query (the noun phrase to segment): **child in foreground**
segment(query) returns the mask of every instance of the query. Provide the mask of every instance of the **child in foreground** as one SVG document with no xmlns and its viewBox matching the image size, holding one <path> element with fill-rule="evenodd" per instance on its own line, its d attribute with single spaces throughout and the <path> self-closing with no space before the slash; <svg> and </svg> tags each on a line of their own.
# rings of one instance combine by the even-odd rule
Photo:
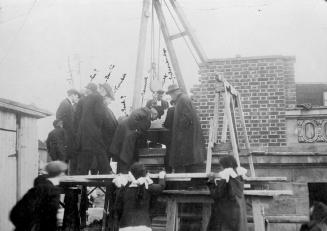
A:
<svg viewBox="0 0 327 231">
<path fill-rule="evenodd" d="M 237 162 L 233 156 L 227 156 L 220 159 L 219 162 L 223 170 L 218 173 L 218 178 L 215 179 L 213 172 L 208 175 L 209 180 L 207 184 L 209 188 L 211 196 L 214 201 L 212 208 L 211 215 L 207 231 L 247 231 L 247 225 L 246 206 L 243 192 L 244 186 L 244 181 L 246 169 L 237 166 Z"/>
<path fill-rule="evenodd" d="M 128 183 L 123 180 L 115 179 L 114 182 L 118 188 L 117 197 L 115 203 L 115 209 L 116 217 L 119 222 L 119 231 L 151 231 L 151 221 L 150 217 L 151 197 L 157 195 L 162 192 L 165 186 L 165 172 L 159 172 L 159 184 L 154 184 L 152 180 L 146 175 L 146 171 L 144 165 L 138 162 L 132 165 L 129 173 L 130 177 L 130 181 Z"/>
</svg>

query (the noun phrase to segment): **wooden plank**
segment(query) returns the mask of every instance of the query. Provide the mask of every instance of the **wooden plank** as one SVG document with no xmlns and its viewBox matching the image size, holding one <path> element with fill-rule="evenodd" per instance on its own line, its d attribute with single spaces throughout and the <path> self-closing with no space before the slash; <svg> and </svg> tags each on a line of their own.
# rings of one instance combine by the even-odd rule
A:
<svg viewBox="0 0 327 231">
<path fill-rule="evenodd" d="M 202 229 L 200 230 L 205 231 L 207 231 L 207 228 L 210 220 L 211 214 L 211 204 L 207 203 L 204 203 L 202 207 Z"/>
<path fill-rule="evenodd" d="M 75 183 L 73 182 L 86 183 L 94 183 L 97 181 L 101 181 L 105 184 L 108 184 L 108 181 L 110 181 L 118 175 L 114 174 L 110 174 L 108 175 L 86 175 L 66 176 L 62 176 L 60 179 L 61 182 L 70 182 Z M 165 176 L 166 181 L 175 181 L 175 180 L 179 181 L 185 178 L 187 182 L 191 179 L 208 179 L 206 173 L 172 173 L 170 174 L 166 174 L 166 178 Z M 285 177 L 261 177 L 258 176 L 254 177 L 247 177 L 244 181 L 251 182 L 260 182 L 281 181 L 285 181 L 288 179 Z M 159 174 L 148 174 L 151 178 L 155 179 L 159 177 Z M 216 174 L 216 177 L 218 177 L 218 174 Z"/>
<path fill-rule="evenodd" d="M 269 222 L 270 223 L 290 223 L 294 224 L 295 223 L 302 224 L 309 221 L 309 217 L 308 216 L 298 215 L 289 215 L 285 214 L 287 215 L 281 215 L 265 216 L 265 217 Z M 253 222 L 253 217 L 248 217 L 248 222 Z"/>
<path fill-rule="evenodd" d="M 147 24 L 148 26 L 149 16 L 150 16 L 149 11 L 151 0 L 143 0 L 143 5 L 141 18 L 141 22 L 139 35 L 138 48 L 137 56 L 136 69 L 134 84 L 133 101 L 132 105 L 132 109 L 134 110 L 142 106 L 141 103 L 141 92 L 143 81 L 143 72 L 145 56 L 146 46 Z"/>
<path fill-rule="evenodd" d="M 225 106 L 227 118 L 227 122 L 229 130 L 230 138 L 232 144 L 233 152 L 233 153 L 238 165 L 240 166 L 240 162 L 239 158 L 238 147 L 236 139 L 236 136 L 234 128 L 233 120 L 230 108 L 230 100 L 231 96 L 227 90 L 225 92 L 225 99 L 224 97 L 225 102 Z"/>
<path fill-rule="evenodd" d="M 106 231 L 107 229 L 109 210 L 109 201 L 110 189 L 108 185 L 106 188 L 105 194 L 105 198 L 103 212 L 102 227 L 102 231 Z"/>
<path fill-rule="evenodd" d="M 248 158 L 250 169 L 251 176 L 255 176 L 255 172 L 254 167 L 253 160 L 251 152 L 250 142 L 249 141 L 247 132 L 246 127 L 244 116 L 244 114 L 241 101 L 240 95 L 239 94 L 236 98 L 236 100 L 238 107 L 239 115 L 241 122 L 241 126 L 243 130 L 245 142 L 246 148 L 249 155 Z"/>
<path fill-rule="evenodd" d="M 165 42 L 168 52 L 171 62 L 173 69 L 175 73 L 178 84 L 181 89 L 187 94 L 187 90 L 183 79 L 182 74 L 178 61 L 177 57 L 172 41 L 170 40 L 170 36 L 166 20 L 163 13 L 160 1 L 158 0 L 153 0 L 153 3 L 158 19 Z"/>
<path fill-rule="evenodd" d="M 244 190 L 244 195 L 251 196 L 266 197 L 270 197 L 286 195 L 293 195 L 293 194 L 292 190 Z M 164 189 L 163 194 L 172 195 L 210 195 L 210 194 L 209 190 L 165 190 Z"/>
<path fill-rule="evenodd" d="M 186 35 L 186 34 L 185 30 L 184 32 L 178 33 L 170 36 L 170 40 L 174 40 L 182 37 Z"/>
<path fill-rule="evenodd" d="M 178 215 L 178 206 L 176 200 L 172 199 L 169 199 L 168 198 L 166 211 L 167 217 L 166 231 L 172 231 L 176 230 L 176 222 Z"/>
<path fill-rule="evenodd" d="M 264 218 L 263 214 L 264 214 L 263 208 L 264 209 L 261 204 L 260 199 L 256 198 L 253 198 L 252 201 L 252 209 L 253 215 L 254 227 L 254 231 L 264 231 L 265 229 L 265 225 Z"/>
<path fill-rule="evenodd" d="M 203 63 L 207 62 L 208 59 L 207 59 L 206 55 L 199 42 L 195 34 L 182 9 L 182 8 L 176 0 L 170 0 L 170 2 L 177 15 L 178 16 L 181 23 L 185 29 L 191 42 L 201 61 Z"/>
<path fill-rule="evenodd" d="M 213 139 L 214 122 L 212 118 L 210 121 L 210 123 L 209 138 L 207 147 L 207 151 L 206 166 L 206 173 L 210 173 L 211 172 L 212 158 L 212 150 L 214 146 Z"/>
</svg>

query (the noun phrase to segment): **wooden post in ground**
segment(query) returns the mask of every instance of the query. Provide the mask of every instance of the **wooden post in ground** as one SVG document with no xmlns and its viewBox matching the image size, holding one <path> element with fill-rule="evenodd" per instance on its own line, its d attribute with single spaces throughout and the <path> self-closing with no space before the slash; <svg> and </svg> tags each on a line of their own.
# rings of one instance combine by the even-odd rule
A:
<svg viewBox="0 0 327 231">
<path fill-rule="evenodd" d="M 141 18 L 141 22 L 139 35 L 138 48 L 137 57 L 136 70 L 134 84 L 134 90 L 132 108 L 133 110 L 137 108 L 141 107 L 141 92 L 143 81 L 143 72 L 145 56 L 146 45 L 146 41 L 147 27 L 149 19 L 150 14 L 149 13 L 150 3 L 151 5 L 151 0 L 143 0 L 143 6 Z"/>
<path fill-rule="evenodd" d="M 167 202 L 166 212 L 167 214 L 167 218 L 166 231 L 174 231 L 176 230 L 178 215 L 178 207 L 177 202 L 175 199 L 169 198 Z"/>
<path fill-rule="evenodd" d="M 180 67 L 178 61 L 176 53 L 171 39 L 166 20 L 164 16 L 164 15 L 161 4 L 158 0 L 153 0 L 154 8 L 155 8 L 158 19 L 165 42 L 168 52 L 174 72 L 176 76 L 176 79 L 180 88 L 187 94 L 187 92 Z"/>
<path fill-rule="evenodd" d="M 263 213 L 263 207 L 260 198 L 253 197 L 251 198 L 252 202 L 253 219 L 254 227 L 254 231 L 265 231 L 265 223 Z"/>
</svg>

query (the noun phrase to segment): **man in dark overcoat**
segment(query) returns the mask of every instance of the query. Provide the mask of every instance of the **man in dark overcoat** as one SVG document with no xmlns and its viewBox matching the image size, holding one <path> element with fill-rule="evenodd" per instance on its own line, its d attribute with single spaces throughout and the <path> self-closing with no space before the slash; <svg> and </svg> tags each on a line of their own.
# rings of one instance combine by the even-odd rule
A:
<svg viewBox="0 0 327 231">
<path fill-rule="evenodd" d="M 108 84 L 106 84 L 99 88 L 99 92 L 92 93 L 84 98 L 84 101 L 82 113 L 77 133 L 77 150 L 79 151 L 78 164 L 78 174 L 87 174 L 90 169 L 93 162 L 93 157 L 97 158 L 96 159 L 96 163 L 97 169 L 100 174 L 107 174 L 111 171 L 109 159 L 106 148 L 106 137 L 104 137 L 103 128 L 106 127 L 110 127 L 110 122 L 107 115 L 107 110 L 104 103 L 104 97 L 107 96 L 113 95 L 111 88 Z"/>
<path fill-rule="evenodd" d="M 167 94 L 171 96 L 172 100 L 175 101 L 174 117 L 173 121 L 172 130 L 172 137 L 170 149 L 169 154 L 169 165 L 177 172 L 194 171 L 192 170 L 187 170 L 192 168 L 192 166 L 203 163 L 205 159 L 204 154 L 204 145 L 201 127 L 197 114 L 196 110 L 193 105 L 191 99 L 175 84 L 173 84 L 168 87 Z"/>
<path fill-rule="evenodd" d="M 53 161 L 57 160 L 64 161 L 67 159 L 66 152 L 66 134 L 64 129 L 63 128 L 63 122 L 60 120 L 55 120 L 53 123 L 54 128 L 48 135 L 46 142 L 47 150 L 50 156 Z"/>
<path fill-rule="evenodd" d="M 137 146 L 136 148 L 137 139 L 141 136 L 150 128 L 151 124 L 151 120 L 155 120 L 157 117 L 157 112 L 155 108 L 150 109 L 145 107 L 134 110 L 128 117 L 118 122 L 118 126 L 115 133 L 110 149 L 111 154 L 118 163 L 118 172 L 125 173 L 128 171 L 130 166 L 138 159 L 137 152 Z"/>
<path fill-rule="evenodd" d="M 74 106 L 78 101 L 80 95 L 78 91 L 74 89 L 71 89 L 67 91 L 67 95 L 68 97 L 61 102 L 57 110 L 56 115 L 56 119 L 59 120 L 63 121 L 63 127 L 65 130 L 66 134 L 66 138 L 67 144 L 66 142 L 67 150 L 67 159 L 66 161 L 71 158 L 74 154 L 75 138 L 74 130 L 73 126 L 74 122 Z"/>
</svg>

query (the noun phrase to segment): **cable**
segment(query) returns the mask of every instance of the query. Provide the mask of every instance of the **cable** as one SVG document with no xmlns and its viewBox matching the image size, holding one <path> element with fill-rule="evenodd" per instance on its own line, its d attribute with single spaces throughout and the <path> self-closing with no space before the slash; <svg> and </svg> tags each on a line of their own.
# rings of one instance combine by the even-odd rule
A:
<svg viewBox="0 0 327 231">
<path fill-rule="evenodd" d="M 200 64 L 197 60 L 197 59 L 192 50 L 185 37 L 186 36 L 182 36 L 192 56 L 194 60 L 198 65 Z M 166 0 L 163 0 L 170 14 L 173 19 L 173 22 L 174 20 L 176 26 L 180 33 L 182 33 L 182 31 L 178 25 L 177 21 L 176 20 L 171 11 L 166 2 Z"/>
<path fill-rule="evenodd" d="M 8 56 L 13 46 L 17 39 L 19 34 L 22 30 L 26 23 L 28 18 L 31 13 L 33 8 L 36 6 L 37 0 L 34 0 L 33 4 L 32 5 L 28 11 L 23 21 L 23 22 L 19 28 L 16 34 L 13 39 L 12 39 L 10 43 L 7 51 L 3 57 L 1 58 L 0 65 L 0 67 Z"/>
</svg>

